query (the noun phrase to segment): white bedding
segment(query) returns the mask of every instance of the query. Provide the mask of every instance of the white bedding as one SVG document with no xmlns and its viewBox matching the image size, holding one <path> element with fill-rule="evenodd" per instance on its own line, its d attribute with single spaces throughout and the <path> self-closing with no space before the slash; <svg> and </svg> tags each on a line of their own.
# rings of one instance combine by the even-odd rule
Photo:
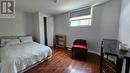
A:
<svg viewBox="0 0 130 73">
<path fill-rule="evenodd" d="M 23 43 L 9 46 L 3 47 L 5 48 L 0 48 L 1 56 L 1 73 L 17 73 L 17 72 L 22 70 L 31 65 L 36 63 L 37 62 L 49 57 L 52 55 L 52 51 L 49 47 L 42 45 L 39 44 L 34 42 L 29 42 L 27 43 Z"/>
</svg>

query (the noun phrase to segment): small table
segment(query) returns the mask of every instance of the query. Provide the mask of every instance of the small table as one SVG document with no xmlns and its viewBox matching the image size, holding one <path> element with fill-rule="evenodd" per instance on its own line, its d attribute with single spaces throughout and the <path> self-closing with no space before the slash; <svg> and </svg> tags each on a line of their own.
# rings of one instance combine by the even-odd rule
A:
<svg viewBox="0 0 130 73">
<path fill-rule="evenodd" d="M 123 59 L 126 59 L 126 66 L 125 73 L 129 73 L 130 61 L 130 50 L 128 50 L 128 52 L 121 51 L 117 48 L 119 48 L 118 45 L 119 47 L 119 43 L 113 44 L 116 45 L 116 49 L 111 50 L 111 49 L 106 50 L 104 51 L 103 49 L 104 45 L 103 44 L 105 43 L 102 42 L 101 50 L 101 54 L 100 67 L 100 73 L 102 73 L 103 69 L 103 65 L 104 59 L 103 59 L 105 54 L 108 55 L 116 56 L 117 57 L 116 62 L 116 73 L 121 73 L 122 71 Z"/>
</svg>

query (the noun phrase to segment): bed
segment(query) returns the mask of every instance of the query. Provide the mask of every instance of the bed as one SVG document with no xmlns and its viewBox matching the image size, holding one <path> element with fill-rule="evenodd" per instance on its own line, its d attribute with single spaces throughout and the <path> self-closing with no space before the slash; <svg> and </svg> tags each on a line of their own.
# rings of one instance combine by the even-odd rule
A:
<svg viewBox="0 0 130 73">
<path fill-rule="evenodd" d="M 48 59 L 51 58 L 52 54 L 52 50 L 47 46 L 39 44 L 35 42 L 29 40 L 29 41 L 26 39 L 27 40 L 23 39 L 26 41 L 15 44 L 11 42 L 11 45 L 7 45 L 3 47 L 0 48 L 0 69 L 1 67 L 0 72 L 3 73 L 17 73 L 21 72 L 20 73 L 24 71 L 22 70 L 24 70 L 30 66 L 35 65 L 37 63 Z M 16 43 L 16 40 L 15 41 Z"/>
</svg>

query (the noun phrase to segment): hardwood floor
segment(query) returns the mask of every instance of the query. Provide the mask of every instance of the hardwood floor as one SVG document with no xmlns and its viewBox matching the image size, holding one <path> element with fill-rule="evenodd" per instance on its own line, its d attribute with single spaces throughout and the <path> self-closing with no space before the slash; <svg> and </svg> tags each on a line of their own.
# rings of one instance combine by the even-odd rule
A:
<svg viewBox="0 0 130 73">
<path fill-rule="evenodd" d="M 60 48 L 52 48 L 54 49 L 53 52 L 53 57 L 47 61 L 42 63 L 27 71 L 24 73 L 99 73 L 99 69 L 100 57 L 97 55 L 90 53 L 88 53 L 86 58 L 84 59 L 72 59 L 71 56 L 71 52 Z"/>
</svg>

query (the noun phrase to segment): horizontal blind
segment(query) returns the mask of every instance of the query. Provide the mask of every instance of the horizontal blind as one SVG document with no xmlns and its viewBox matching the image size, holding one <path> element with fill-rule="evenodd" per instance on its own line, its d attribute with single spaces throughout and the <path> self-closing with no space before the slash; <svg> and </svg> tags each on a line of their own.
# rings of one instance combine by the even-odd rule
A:
<svg viewBox="0 0 130 73">
<path fill-rule="evenodd" d="M 76 11 L 70 12 L 70 18 L 82 16 L 86 15 L 90 15 L 91 13 L 91 8 L 89 8 L 85 9 Z"/>
</svg>

